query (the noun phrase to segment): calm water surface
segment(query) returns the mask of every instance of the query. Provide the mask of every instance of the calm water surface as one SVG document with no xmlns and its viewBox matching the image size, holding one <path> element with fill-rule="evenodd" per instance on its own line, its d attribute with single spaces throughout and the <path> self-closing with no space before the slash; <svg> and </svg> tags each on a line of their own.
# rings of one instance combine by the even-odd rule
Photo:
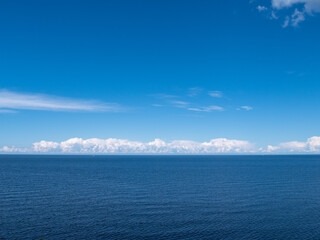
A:
<svg viewBox="0 0 320 240">
<path fill-rule="evenodd" d="M 38 239 L 43 238 L 47 240 L 101 239 L 230 239 L 320 239 L 320 156 L 94 156 L 16 156 L 0 155 L 0 239 Z"/>
</svg>

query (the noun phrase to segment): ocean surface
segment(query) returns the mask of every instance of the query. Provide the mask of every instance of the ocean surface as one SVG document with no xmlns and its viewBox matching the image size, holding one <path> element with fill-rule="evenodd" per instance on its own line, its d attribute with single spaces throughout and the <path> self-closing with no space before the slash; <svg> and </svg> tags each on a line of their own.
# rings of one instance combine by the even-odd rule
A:
<svg viewBox="0 0 320 240">
<path fill-rule="evenodd" d="M 0 239 L 12 240 L 37 239 L 53 240 L 106 239 L 157 239 L 193 239 L 247 239 L 320 239 L 320 156 L 151 156 L 58 156 L 0 155 Z"/>
</svg>

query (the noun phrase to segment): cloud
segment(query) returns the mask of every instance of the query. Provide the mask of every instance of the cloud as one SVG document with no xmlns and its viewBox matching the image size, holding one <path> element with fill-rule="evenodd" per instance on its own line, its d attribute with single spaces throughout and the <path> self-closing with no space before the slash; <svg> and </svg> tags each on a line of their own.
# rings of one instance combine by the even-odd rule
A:
<svg viewBox="0 0 320 240">
<path fill-rule="evenodd" d="M 13 146 L 11 147 L 5 146 L 1 148 L 0 149 L 0 154 L 1 152 L 6 153 L 27 153 L 31 151 L 30 149 L 24 148 L 20 148 Z"/>
<path fill-rule="evenodd" d="M 311 153 L 320 152 L 320 137 L 318 136 L 313 136 L 315 137 L 308 138 L 306 142 L 293 141 L 281 143 L 279 145 L 275 146 L 270 145 L 268 146 L 266 151 L 268 152 L 275 153 Z"/>
<path fill-rule="evenodd" d="M 188 102 L 176 100 L 177 101 L 170 101 L 171 105 L 172 104 L 176 107 L 181 108 L 185 108 L 189 103 Z"/>
<path fill-rule="evenodd" d="M 209 91 L 208 95 L 209 93 L 209 96 L 217 98 L 222 98 L 223 97 L 223 93 L 220 91 Z"/>
<path fill-rule="evenodd" d="M 202 112 L 222 111 L 226 110 L 223 107 L 214 105 L 201 107 L 198 107 L 196 103 L 192 102 L 183 101 L 183 99 L 175 95 L 159 94 L 153 94 L 155 95 L 151 95 L 151 96 L 162 99 L 167 105 L 168 106 L 179 108 L 191 111 Z M 194 97 L 201 93 L 202 89 L 197 87 L 189 88 L 189 92 L 188 96 L 190 97 Z M 208 95 L 212 97 L 221 98 L 223 95 L 223 93 L 219 91 L 210 91 L 209 90 Z M 157 107 L 164 106 L 163 104 L 152 104 L 152 106 Z"/>
<path fill-rule="evenodd" d="M 270 17 L 271 19 L 275 19 L 275 20 L 279 18 L 274 11 L 271 11 L 271 16 Z"/>
<path fill-rule="evenodd" d="M 6 146 L 0 148 L 0 153 L 22 153 L 75 154 L 224 154 L 277 154 L 316 153 L 320 153 L 320 136 L 315 136 L 307 139 L 305 142 L 297 141 L 284 142 L 275 146 L 269 145 L 265 148 L 256 148 L 254 144 L 248 141 L 222 138 L 213 139 L 207 142 L 199 142 L 187 140 L 175 140 L 170 142 L 166 142 L 160 139 L 156 139 L 150 142 L 143 142 L 112 138 L 105 139 L 93 138 L 88 139 L 76 138 L 72 138 L 61 142 L 47 141 L 43 140 L 39 142 L 33 143 L 33 148 L 19 148 L 14 146 L 10 147 Z"/>
<path fill-rule="evenodd" d="M 248 111 L 253 110 L 253 107 L 249 106 L 242 106 L 236 109 L 239 110 L 244 110 Z"/>
<path fill-rule="evenodd" d="M 289 8 L 295 6 L 297 6 L 297 4 L 303 5 L 303 9 L 305 9 L 307 13 L 311 14 L 315 12 L 320 12 L 320 1 L 318 0 L 272 0 L 272 7 L 279 10 L 285 8 Z"/>
<path fill-rule="evenodd" d="M 161 104 L 152 104 L 153 107 L 163 107 L 163 105 Z"/>
<path fill-rule="evenodd" d="M 5 90 L 0 90 L 0 111 L 26 110 L 32 110 L 55 111 L 77 111 L 100 112 L 118 111 L 121 109 L 115 104 L 111 104 L 102 102 L 94 101 L 81 100 L 68 98 L 64 98 L 55 96 L 39 94 L 21 93 L 13 92 Z"/>
<path fill-rule="evenodd" d="M 8 109 L 0 109 L 0 114 L 7 114 L 10 113 L 8 114 L 13 113 L 17 113 L 17 111 Z"/>
<path fill-rule="evenodd" d="M 201 112 L 205 112 L 220 111 L 224 111 L 224 108 L 219 106 L 209 106 L 207 107 L 203 107 L 191 108 L 187 108 L 187 110 Z"/>
<path fill-rule="evenodd" d="M 294 10 L 296 11 L 292 14 L 291 18 L 291 22 L 292 26 L 296 27 L 297 25 L 298 27 L 299 22 L 304 21 L 305 19 L 304 12 L 302 12 L 297 9 Z"/>
<path fill-rule="evenodd" d="M 268 9 L 268 8 L 264 6 L 259 5 L 258 4 L 257 9 L 259 12 L 267 11 Z"/>
<path fill-rule="evenodd" d="M 299 23 L 305 21 L 307 15 L 312 17 L 316 13 L 320 12 L 320 0 L 271 0 L 270 5 L 270 11 L 268 7 L 258 5 L 256 9 L 260 12 L 267 12 L 268 10 L 271 19 L 277 19 L 279 18 L 276 12 L 279 13 L 284 12 L 285 14 L 282 26 L 285 28 L 290 25 L 294 27 L 298 27 Z M 289 11 L 292 14 L 288 14 Z"/>
<path fill-rule="evenodd" d="M 194 88 L 189 88 L 188 92 L 188 96 L 190 97 L 194 97 L 199 95 L 202 91 L 202 89 L 198 87 L 192 87 Z"/>
<path fill-rule="evenodd" d="M 150 96 L 161 99 L 169 99 L 178 98 L 178 96 L 174 95 L 167 94 L 163 93 L 159 93 L 157 94 L 152 94 L 148 95 Z"/>
<path fill-rule="evenodd" d="M 285 28 L 289 25 L 290 19 L 288 15 L 285 19 L 283 24 L 282 25 L 283 28 Z"/>
<path fill-rule="evenodd" d="M 103 139 L 93 138 L 85 140 L 81 138 L 71 138 L 71 139 L 58 143 L 59 142 L 43 141 L 37 142 L 33 144 L 33 152 L 38 153 L 73 153 L 94 154 L 92 153 L 101 154 L 203 154 L 226 153 L 248 153 L 253 151 L 254 145 L 247 141 L 235 140 L 231 140 L 223 138 L 212 139 L 210 142 L 200 142 L 180 140 L 176 140 L 168 143 L 160 139 L 156 139 L 153 141 L 145 143 L 142 142 L 111 138 L 107 139 Z"/>
</svg>

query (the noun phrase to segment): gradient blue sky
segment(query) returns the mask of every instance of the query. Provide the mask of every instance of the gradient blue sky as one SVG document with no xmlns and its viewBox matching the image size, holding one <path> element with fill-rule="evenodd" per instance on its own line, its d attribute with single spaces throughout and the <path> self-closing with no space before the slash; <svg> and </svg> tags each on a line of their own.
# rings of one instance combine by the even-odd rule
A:
<svg viewBox="0 0 320 240">
<path fill-rule="evenodd" d="M 310 7 L 307 0 L 285 6 L 275 5 L 277 1 L 241 1 L 235 0 L 211 1 L 165 1 L 125 1 L 121 0 L 97 1 L 33 1 L 23 1 L 6 0 L 0 2 L 0 146 L 30 147 L 32 143 L 43 140 L 60 142 L 73 137 L 90 138 L 116 138 L 146 142 L 158 138 L 166 141 L 181 140 L 206 141 L 217 138 L 246 140 L 262 147 L 290 141 L 304 141 L 311 137 L 320 135 L 320 80 L 320 18 L 318 14 L 320 3 Z M 78 106 L 74 109 L 52 106 L 42 106 L 43 102 L 47 103 Z M 22 103 L 26 98 L 32 102 L 26 106 Z M 14 99 L 22 99 L 18 104 Z"/>
</svg>

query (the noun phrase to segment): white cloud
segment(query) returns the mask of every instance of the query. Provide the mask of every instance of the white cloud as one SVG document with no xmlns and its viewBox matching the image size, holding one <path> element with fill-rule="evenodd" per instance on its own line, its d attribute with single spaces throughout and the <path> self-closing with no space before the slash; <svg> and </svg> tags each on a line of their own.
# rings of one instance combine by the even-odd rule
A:
<svg viewBox="0 0 320 240">
<path fill-rule="evenodd" d="M 283 24 L 282 25 L 284 28 L 290 25 L 294 27 L 298 26 L 300 22 L 305 21 L 307 15 L 312 16 L 316 13 L 320 13 L 320 0 L 271 0 L 270 6 L 271 10 L 270 8 L 269 12 L 267 7 L 258 5 L 256 9 L 260 12 L 264 12 L 268 11 L 271 19 L 278 19 L 278 13 L 276 16 L 276 12 L 279 13 L 283 12 L 286 13 Z M 287 14 L 288 10 L 292 14 Z"/>
<path fill-rule="evenodd" d="M 161 104 L 152 104 L 153 107 L 163 107 L 163 105 Z"/>
<path fill-rule="evenodd" d="M 33 151 L 36 152 L 54 152 L 60 149 L 60 144 L 56 142 L 48 141 L 44 141 L 44 140 L 39 142 L 33 143 Z"/>
<path fill-rule="evenodd" d="M 190 97 L 194 97 L 199 95 L 202 91 L 202 89 L 198 87 L 192 87 L 194 88 L 189 88 L 188 92 L 188 96 Z"/>
<path fill-rule="evenodd" d="M 224 111 L 224 108 L 219 106 L 209 106 L 207 107 L 201 107 L 193 108 L 189 108 L 187 109 L 191 111 L 204 112 L 220 111 Z"/>
<path fill-rule="evenodd" d="M 8 114 L 13 113 L 17 113 L 17 111 L 8 109 L 0 109 L 0 114 L 7 114 L 10 113 Z"/>
<path fill-rule="evenodd" d="M 164 100 L 165 103 L 170 106 L 173 107 L 179 108 L 191 111 L 202 112 L 223 111 L 224 111 L 224 108 L 220 106 L 213 105 L 209 106 L 202 106 L 198 107 L 196 103 L 181 100 L 179 99 L 182 99 L 175 95 L 159 94 L 154 94 L 156 95 L 151 95 L 153 96 Z M 190 87 L 188 96 L 190 97 L 194 97 L 201 93 L 202 90 L 203 92 L 203 89 L 196 87 L 192 88 L 191 89 Z M 223 93 L 219 91 L 209 91 L 208 94 L 209 96 L 217 98 L 221 98 L 223 95 Z M 158 107 L 163 106 L 165 105 L 159 104 L 154 104 L 151 106 Z"/>
<path fill-rule="evenodd" d="M 276 152 L 285 153 L 311 153 L 320 152 L 320 137 L 316 136 L 310 138 L 305 142 L 294 141 L 281 143 L 277 146 L 273 146 L 269 145 L 267 149 L 267 152 L 278 153 Z"/>
<path fill-rule="evenodd" d="M 253 110 L 253 107 L 249 106 L 242 106 L 236 109 L 239 110 L 244 110 L 248 111 Z"/>
<path fill-rule="evenodd" d="M 152 94 L 148 95 L 150 96 L 161 99 L 169 99 L 178 98 L 178 96 L 174 95 L 172 95 L 164 93 L 159 93 L 157 94 Z"/>
<path fill-rule="evenodd" d="M 269 145 L 265 148 L 256 148 L 255 145 L 247 141 L 222 138 L 213 139 L 207 142 L 200 142 L 185 140 L 175 140 L 170 142 L 166 142 L 160 139 L 156 139 L 150 142 L 143 142 L 112 138 L 106 139 L 90 138 L 92 139 L 73 138 L 60 142 L 46 141 L 34 142 L 32 148 L 22 148 L 5 146 L 0 149 L 0 153 L 41 153 L 72 154 L 221 154 L 219 153 L 232 154 L 240 153 L 245 154 L 263 154 L 268 153 L 272 154 L 287 153 L 320 153 L 320 136 L 315 136 L 307 139 L 305 142 L 295 141 L 285 142 L 275 146 Z"/>
<path fill-rule="evenodd" d="M 310 138 L 307 141 L 307 143 L 309 150 L 314 152 L 315 151 L 320 151 L 320 137 L 315 136 Z"/>
<path fill-rule="evenodd" d="M 223 97 L 223 93 L 220 91 L 210 91 L 208 94 L 212 97 L 219 98 Z"/>
<path fill-rule="evenodd" d="M 291 23 L 293 27 L 294 25 L 294 27 L 298 26 L 299 22 L 301 22 L 305 20 L 304 12 L 300 11 L 297 9 L 294 10 L 296 11 L 292 14 L 291 19 Z"/>
<path fill-rule="evenodd" d="M 258 4 L 257 9 L 259 12 L 267 11 L 268 9 L 268 8 L 264 6 L 259 5 Z"/>
<path fill-rule="evenodd" d="M 178 101 L 171 101 L 169 102 L 175 106 L 175 107 L 184 108 L 190 103 L 183 101 L 176 100 Z"/>
<path fill-rule="evenodd" d="M 274 11 L 271 11 L 271 17 L 269 18 L 274 19 L 278 19 L 279 18 Z"/>
<path fill-rule="evenodd" d="M 15 148 L 3 147 L 0 151 L 3 152 L 21 152 L 44 153 L 90 154 L 204 154 L 227 153 L 250 153 L 254 151 L 254 145 L 247 141 L 237 140 L 231 140 L 223 138 L 212 139 L 210 142 L 200 142 L 180 140 L 176 140 L 168 143 L 159 139 L 146 143 L 121 139 L 113 139 L 115 138 L 103 139 L 93 138 L 85 140 L 81 138 L 72 138 L 62 142 L 42 141 L 33 144 L 33 148 L 28 150 Z"/>
<path fill-rule="evenodd" d="M 286 28 L 289 24 L 290 20 L 289 16 L 286 16 L 286 17 L 283 24 L 282 25 L 283 28 Z"/>
<path fill-rule="evenodd" d="M 298 4 L 302 4 L 304 9 L 310 14 L 314 12 L 320 12 L 320 1 L 318 0 L 272 0 L 272 7 L 276 9 L 280 9 L 293 7 L 293 6 Z"/>
<path fill-rule="evenodd" d="M 1 148 L 0 149 L 0 154 L 1 152 L 6 153 L 25 153 L 30 152 L 30 150 L 26 148 L 20 148 L 13 146 L 11 147 L 5 146 Z"/>
<path fill-rule="evenodd" d="M 266 152 L 273 152 L 279 150 L 280 147 L 276 146 L 268 145 L 267 148 Z M 262 147 L 261 149 L 259 150 L 263 152 L 264 151 Z"/>
<path fill-rule="evenodd" d="M 40 94 L 18 93 L 5 90 L 0 90 L 0 110 L 4 111 L 13 110 L 34 110 L 57 111 L 81 111 L 98 112 L 115 111 L 119 111 L 120 109 L 117 105 L 113 104 L 103 103 L 105 102 L 92 101 L 80 100 Z"/>
</svg>

